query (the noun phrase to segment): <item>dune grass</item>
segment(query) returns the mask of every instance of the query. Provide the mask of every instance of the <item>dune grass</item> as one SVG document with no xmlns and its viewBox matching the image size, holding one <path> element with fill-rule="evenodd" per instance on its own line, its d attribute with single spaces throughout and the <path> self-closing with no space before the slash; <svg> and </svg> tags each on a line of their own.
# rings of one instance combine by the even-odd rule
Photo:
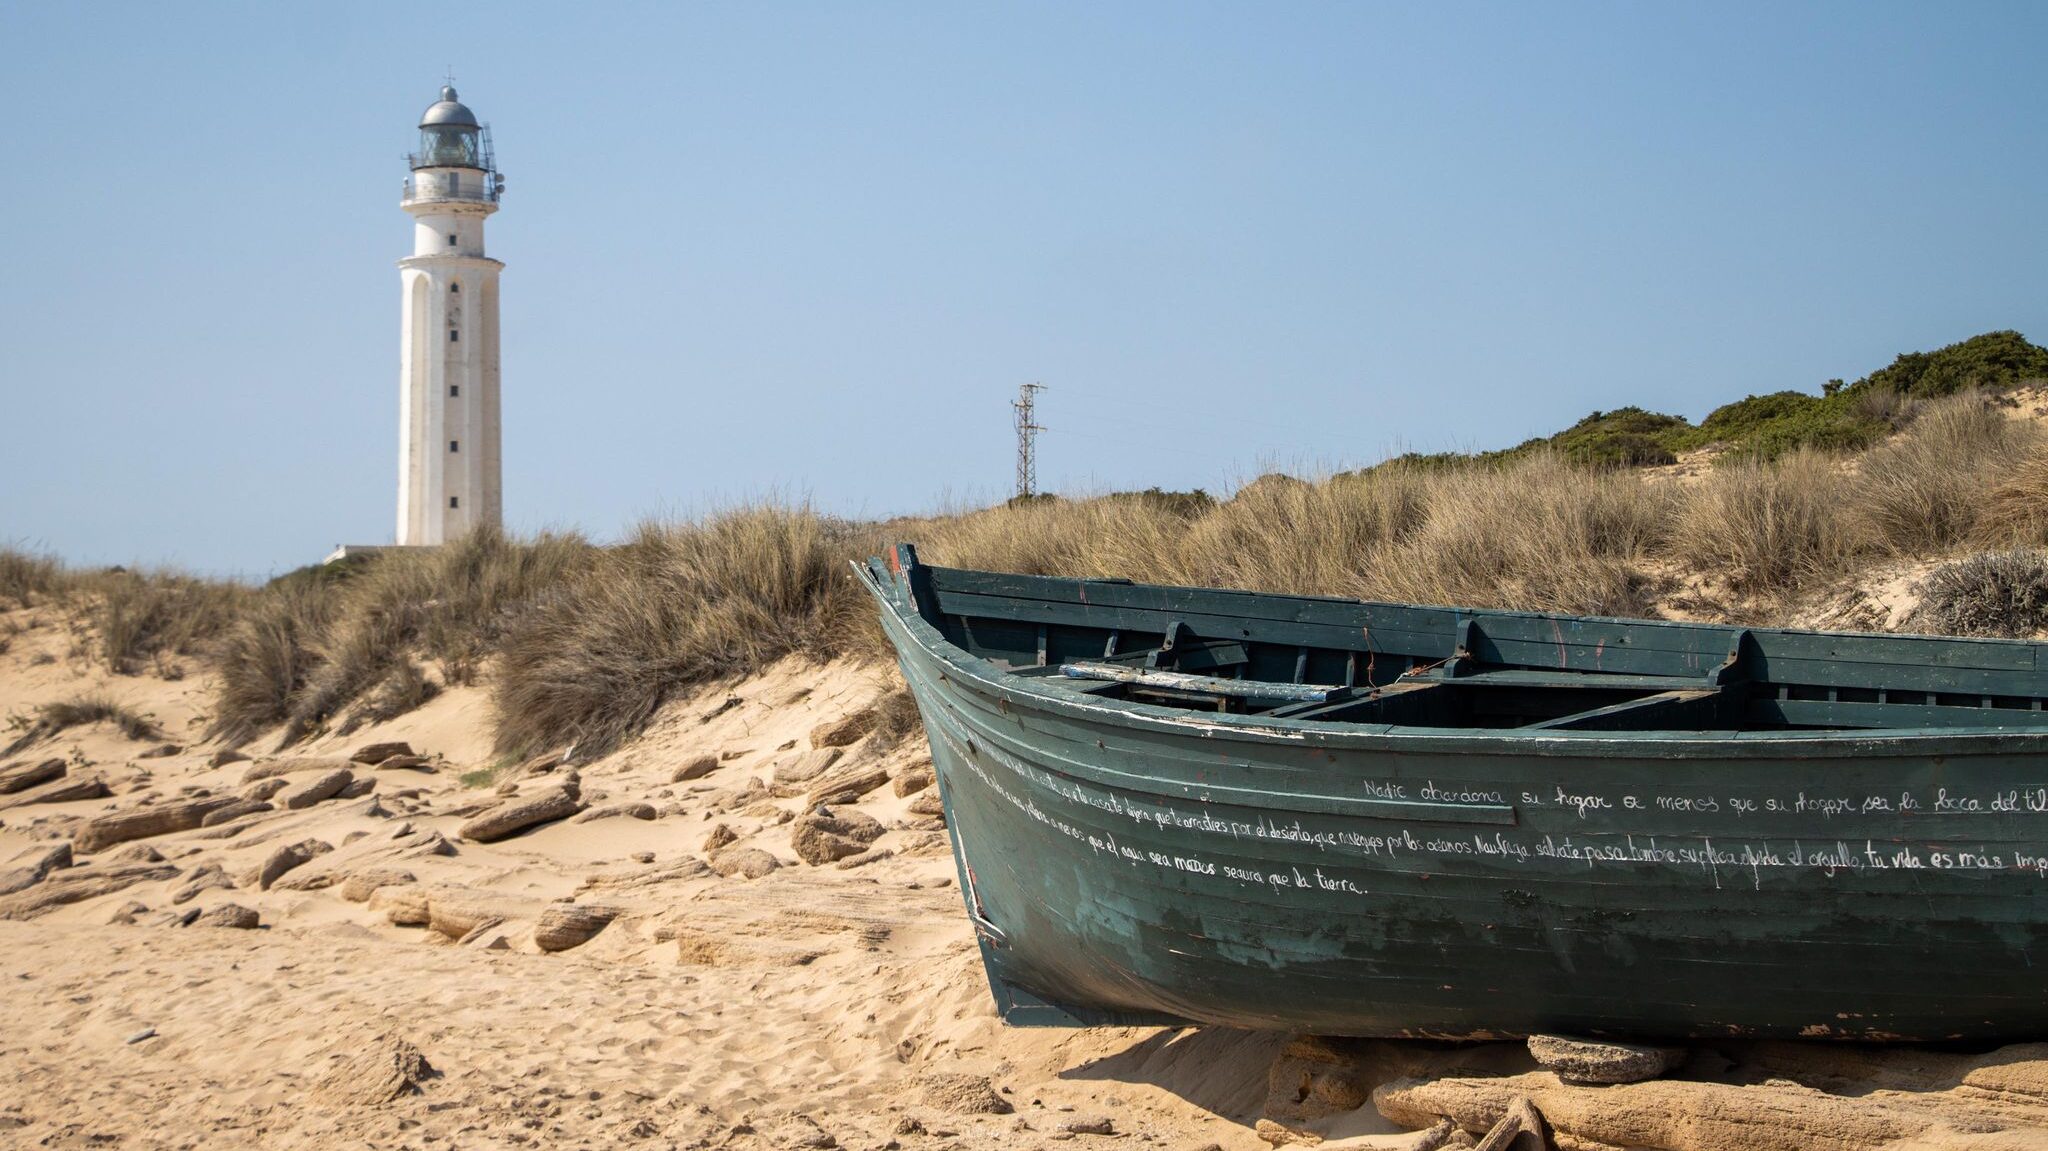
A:
<svg viewBox="0 0 2048 1151">
<path fill-rule="evenodd" d="M 2043 437 L 2034 425 L 2008 419 L 1988 397 L 1972 390 L 1927 403 L 1908 430 L 1861 457 L 1850 513 L 1871 545 L 1897 555 L 1936 555 L 1971 538 L 1990 491 L 2002 488 L 2020 465 L 2041 448 Z"/>
<path fill-rule="evenodd" d="M 127 739 L 138 740 L 160 738 L 161 733 L 153 718 L 118 702 L 105 693 L 91 693 L 36 706 L 32 717 L 10 716 L 10 724 L 18 733 L 0 754 L 11 755 L 69 729 L 102 722 L 113 724 Z"/>
<path fill-rule="evenodd" d="M 233 581 L 206 579 L 168 568 L 134 571 L 123 568 L 71 569 L 52 556 L 15 547 L 0 547 L 0 609 L 48 602 L 71 607 L 88 630 L 87 650 L 111 672 L 132 675 L 150 666 L 164 666 L 164 656 L 203 654 L 240 616 L 248 602 L 249 588 Z"/>
<path fill-rule="evenodd" d="M 433 685 L 411 661 L 420 657 L 435 664 L 445 682 L 470 683 L 514 616 L 594 560 L 597 551 L 577 535 L 547 534 L 522 542 L 495 531 L 480 531 L 439 549 L 399 549 L 325 578 L 312 573 L 283 578 L 259 593 L 224 642 L 221 681 L 209 734 L 235 745 L 282 723 L 281 744 L 290 744 L 338 719 L 349 706 L 364 703 L 363 721 L 388 718 L 431 697 Z"/>
<path fill-rule="evenodd" d="M 57 593 L 64 584 L 66 575 L 64 566 L 58 558 L 47 553 L 32 551 L 20 545 L 0 546 L 0 608 L 24 607 Z"/>
<path fill-rule="evenodd" d="M 1972 383 L 2008 385 L 2040 367 L 2032 345 L 1995 333 L 1813 395 L 1756 396 L 1718 409 L 1698 426 L 1634 409 L 1596 415 L 1558 436 L 1479 456 L 1415 457 L 1315 480 L 1265 475 L 1227 498 L 1152 490 L 1073 499 L 1047 497 L 954 514 L 848 524 L 796 503 L 758 502 L 686 522 L 648 522 L 621 545 L 598 548 L 571 534 L 518 539 L 487 531 L 438 549 L 398 549 L 363 561 L 299 570 L 259 590 L 166 572 L 75 571 L 30 550 L 0 548 L 0 605 L 55 601 L 75 605 L 97 659 L 127 673 L 172 654 L 205 653 L 219 670 L 209 735 L 235 745 L 274 729 L 282 744 L 404 714 L 447 685 L 484 681 L 493 699 L 498 750 L 509 757 L 574 743 L 587 754 L 618 746 L 682 690 L 758 670 L 786 655 L 888 657 L 877 625 L 847 566 L 898 541 L 916 542 L 930 562 L 996 570 L 1401 601 L 1613 615 L 1647 614 L 1683 581 L 1713 589 L 1707 604 L 1757 623 L 1783 619 L 1794 602 L 1876 563 L 2048 545 L 2048 441 Z M 1954 630 L 2024 625 L 2033 593 L 2012 557 L 1948 574 L 1935 592 L 1960 605 L 1924 616 L 1922 625 Z M 1632 468 L 1706 441 L 1743 447 L 1694 483 Z M 905 727 L 914 714 L 892 703 L 891 727 Z"/>
<path fill-rule="evenodd" d="M 698 523 L 644 524 L 631 540 L 597 556 L 589 568 L 519 617 L 505 636 L 493 692 L 498 750 L 512 756 L 573 743 L 580 754 L 605 751 L 639 730 L 673 692 L 712 679 L 755 671 L 788 654 L 799 653 L 825 658 L 861 647 L 874 624 L 846 563 L 870 547 L 858 530 L 807 509 L 763 504 L 736 509 Z"/>
<path fill-rule="evenodd" d="M 572 744 L 594 754 L 632 737 L 669 698 L 698 684 L 757 671 L 784 655 L 887 657 L 877 625 L 847 566 L 895 541 L 916 541 L 931 562 L 978 568 L 1388 600 L 1619 615 L 1650 613 L 1678 571 L 1718 581 L 1753 621 L 1779 619 L 1793 599 L 1883 560 L 2039 542 L 2048 531 L 2048 450 L 2039 434 L 1974 393 L 1920 401 L 1908 430 L 1855 458 L 1800 448 L 1775 459 L 1743 458 L 1687 484 L 1546 450 L 1469 463 L 1397 463 L 1314 481 L 1267 475 L 1222 502 L 1194 493 L 1124 493 L 1084 499 L 1047 498 L 955 514 L 857 525 L 799 505 L 756 503 L 688 522 L 646 523 L 625 543 L 600 549 L 573 535 L 518 540 L 487 531 L 442 548 L 393 551 L 359 564 L 297 572 L 256 590 L 166 573 L 67 573 L 17 551 L 0 565 L 19 597 L 75 599 L 108 666 L 129 670 L 156 651 L 211 651 L 219 674 L 209 735 L 235 745 L 275 729 L 282 744 L 403 714 L 448 685 L 484 680 L 492 693 L 498 750 L 509 757 Z M 1964 611 L 1926 618 L 1954 631 L 1982 626 Z"/>
</svg>

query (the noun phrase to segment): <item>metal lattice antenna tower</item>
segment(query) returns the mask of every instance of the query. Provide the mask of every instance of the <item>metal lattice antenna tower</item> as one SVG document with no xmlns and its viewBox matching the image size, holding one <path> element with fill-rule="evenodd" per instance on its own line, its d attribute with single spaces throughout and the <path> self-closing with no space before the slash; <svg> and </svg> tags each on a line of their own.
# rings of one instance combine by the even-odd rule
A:
<svg viewBox="0 0 2048 1151">
<path fill-rule="evenodd" d="M 1017 436 L 1016 494 L 1019 499 L 1028 499 L 1036 493 L 1035 440 L 1037 433 L 1046 430 L 1035 422 L 1035 395 L 1045 387 L 1037 382 L 1020 385 L 1019 398 L 1013 402 L 1015 428 Z"/>
</svg>

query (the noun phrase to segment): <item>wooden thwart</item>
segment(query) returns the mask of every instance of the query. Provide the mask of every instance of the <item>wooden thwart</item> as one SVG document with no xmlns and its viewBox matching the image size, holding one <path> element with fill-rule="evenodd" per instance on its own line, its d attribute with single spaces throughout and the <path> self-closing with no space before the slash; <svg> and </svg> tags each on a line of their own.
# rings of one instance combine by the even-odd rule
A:
<svg viewBox="0 0 2048 1151">
<path fill-rule="evenodd" d="M 1060 674 L 1072 679 L 1115 682 L 1176 691 L 1202 693 L 1225 697 L 1310 702 L 1324 702 L 1334 693 L 1346 690 L 1340 685 L 1293 684 L 1232 679 L 1086 661 L 1061 664 Z"/>
</svg>

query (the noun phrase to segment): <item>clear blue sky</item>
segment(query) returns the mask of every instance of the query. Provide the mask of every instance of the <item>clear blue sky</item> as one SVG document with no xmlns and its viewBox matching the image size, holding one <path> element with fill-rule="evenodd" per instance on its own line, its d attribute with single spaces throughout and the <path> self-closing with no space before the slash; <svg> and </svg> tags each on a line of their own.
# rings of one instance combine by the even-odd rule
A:
<svg viewBox="0 0 2048 1151">
<path fill-rule="evenodd" d="M 263 576 L 316 558 L 335 543 L 389 540 L 395 496 L 402 162 L 445 68 L 493 132 L 510 187 L 488 242 L 502 260 L 506 514 L 515 530 L 574 525 L 606 539 L 636 519 L 780 491 L 847 515 L 881 515 L 1006 496 L 1013 465 L 1008 403 L 1021 381 L 1044 381 L 1041 483 L 1052 490 L 1231 486 L 1275 464 L 1298 469 L 1371 463 L 1392 451 L 1501 446 L 1631 402 L 1697 417 L 1728 398 L 1865 374 L 1896 355 L 2007 326 L 2048 339 L 2048 4 L 716 5 L 64 4 L 0 0 L 0 540 L 45 545 L 78 562 L 160 562 Z"/>
</svg>

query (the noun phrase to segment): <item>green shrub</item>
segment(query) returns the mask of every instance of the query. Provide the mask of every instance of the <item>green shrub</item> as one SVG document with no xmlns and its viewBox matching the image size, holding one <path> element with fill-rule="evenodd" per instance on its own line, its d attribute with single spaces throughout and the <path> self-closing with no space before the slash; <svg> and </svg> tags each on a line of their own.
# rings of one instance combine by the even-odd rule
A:
<svg viewBox="0 0 2048 1151">
<path fill-rule="evenodd" d="M 1635 406 L 1608 412 L 1596 411 L 1547 441 L 1532 441 L 1515 449 L 1521 455 L 1547 448 L 1573 463 L 1624 467 L 1669 464 L 1677 460 L 1670 443 L 1673 436 L 1691 428 L 1684 418 L 1651 412 Z"/>
<path fill-rule="evenodd" d="M 1909 353 L 1898 356 L 1893 363 L 1850 386 L 1848 390 L 1886 390 L 1913 397 L 1939 397 L 1970 389 L 1999 389 L 2048 378 L 2048 350 L 2031 343 L 2016 331 L 2004 330 L 1985 333 L 1928 353 Z"/>
</svg>

